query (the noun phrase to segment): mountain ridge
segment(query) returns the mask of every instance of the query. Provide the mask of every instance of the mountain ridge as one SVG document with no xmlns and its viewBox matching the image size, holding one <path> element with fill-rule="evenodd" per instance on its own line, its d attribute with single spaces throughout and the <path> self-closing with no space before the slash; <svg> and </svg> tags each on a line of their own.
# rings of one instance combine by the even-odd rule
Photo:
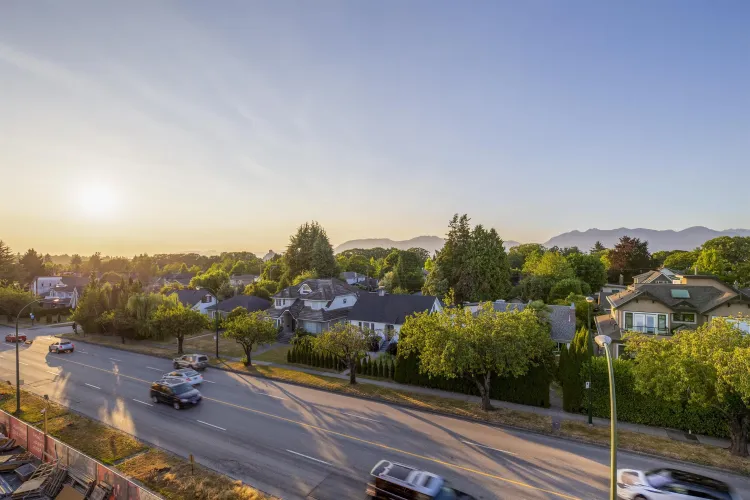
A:
<svg viewBox="0 0 750 500">
<path fill-rule="evenodd" d="M 379 247 L 388 248 L 396 248 L 400 250 L 405 250 L 416 247 L 426 249 L 431 255 L 442 248 L 445 241 L 442 237 L 435 236 L 424 235 L 405 240 L 394 240 L 387 238 L 369 238 L 350 240 L 337 245 L 334 249 L 334 253 L 338 254 L 344 251 L 357 248 L 366 249 Z M 506 250 L 520 243 L 510 240 L 503 242 Z"/>
<path fill-rule="evenodd" d="M 543 246 L 549 247 L 556 246 L 561 248 L 576 246 L 583 251 L 587 251 L 599 240 L 606 248 L 612 248 L 622 236 L 629 236 L 648 241 L 650 252 L 666 250 L 692 250 L 700 246 L 708 240 L 723 236 L 750 236 L 750 230 L 740 228 L 721 230 L 716 230 L 703 226 L 692 226 L 681 230 L 657 230 L 645 228 L 629 228 L 603 229 L 593 228 L 583 231 L 575 230 L 560 234 L 549 239 Z"/>
</svg>

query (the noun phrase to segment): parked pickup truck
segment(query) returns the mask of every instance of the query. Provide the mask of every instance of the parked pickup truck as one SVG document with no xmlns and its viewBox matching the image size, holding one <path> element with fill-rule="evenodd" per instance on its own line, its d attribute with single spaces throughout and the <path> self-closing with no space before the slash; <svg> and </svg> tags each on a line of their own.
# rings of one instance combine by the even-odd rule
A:
<svg viewBox="0 0 750 500">
<path fill-rule="evenodd" d="M 371 470 L 371 480 L 367 486 L 367 496 L 371 499 L 406 500 L 478 500 L 474 497 L 453 488 L 440 476 L 403 464 L 382 460 Z"/>
</svg>

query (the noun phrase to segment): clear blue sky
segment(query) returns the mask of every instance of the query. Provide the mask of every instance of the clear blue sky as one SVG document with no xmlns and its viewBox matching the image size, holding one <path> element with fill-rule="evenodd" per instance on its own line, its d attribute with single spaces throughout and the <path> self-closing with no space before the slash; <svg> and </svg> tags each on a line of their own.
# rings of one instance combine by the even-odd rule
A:
<svg viewBox="0 0 750 500">
<path fill-rule="evenodd" d="M 525 2 L 345 1 L 54 2 L 13 0 L 0 2 L 0 166 L 2 174 L 0 237 L 18 251 L 33 245 L 41 251 L 124 254 L 195 249 L 282 249 L 290 233 L 303 221 L 316 219 L 326 227 L 334 243 L 361 237 L 406 238 L 423 234 L 443 234 L 453 212 L 468 213 L 475 222 L 495 227 L 505 239 L 537 242 L 571 229 L 630 227 L 675 228 L 704 225 L 717 229 L 750 226 L 748 207 L 750 130 L 750 3 L 741 1 Z"/>
</svg>

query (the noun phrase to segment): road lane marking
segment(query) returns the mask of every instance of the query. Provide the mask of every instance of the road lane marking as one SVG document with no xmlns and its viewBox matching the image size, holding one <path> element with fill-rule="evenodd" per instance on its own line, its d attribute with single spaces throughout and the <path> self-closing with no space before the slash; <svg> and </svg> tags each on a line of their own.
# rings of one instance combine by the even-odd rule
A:
<svg viewBox="0 0 750 500">
<path fill-rule="evenodd" d="M 133 401 L 134 401 L 147 406 L 153 407 L 153 404 L 148 403 L 137 399 L 133 399 Z"/>
<path fill-rule="evenodd" d="M 91 384 L 86 383 L 84 384 L 90 387 L 94 388 L 98 390 L 101 390 L 101 388 L 93 385 Z"/>
<path fill-rule="evenodd" d="M 28 364 L 20 361 L 18 361 L 18 363 L 25 366 L 29 366 Z"/>
<path fill-rule="evenodd" d="M 88 354 L 88 352 L 86 351 L 81 350 L 77 350 L 77 352 L 84 353 L 84 354 Z"/>
<path fill-rule="evenodd" d="M 256 394 L 258 394 L 273 398 L 281 400 L 285 400 L 287 398 L 271 395 L 270 394 L 258 393 L 256 391 Z"/>
<path fill-rule="evenodd" d="M 159 368 L 156 368 L 148 366 L 145 368 L 161 372 L 165 371 Z"/>
<path fill-rule="evenodd" d="M 116 362 L 121 362 L 123 361 L 115 358 L 107 358 L 109 359 Z"/>
<path fill-rule="evenodd" d="M 46 370 L 46 372 L 54 375 L 58 375 L 60 373 L 58 372 L 57 372 Z"/>
<path fill-rule="evenodd" d="M 343 412 L 340 413 L 343 415 L 345 415 L 370 421 L 380 423 L 378 420 L 373 419 L 356 415 Z"/>
<path fill-rule="evenodd" d="M 201 382 L 210 383 L 212 384 L 216 382 L 210 381 L 203 379 L 203 381 Z"/>
<path fill-rule="evenodd" d="M 386 450 L 439 464 L 444 466 L 490 478 L 506 483 L 552 495 L 569 500 L 580 500 L 579 497 L 572 496 L 564 493 L 543 488 L 519 481 L 484 472 L 478 470 L 411 452 L 346 434 L 288 418 L 254 409 L 204 396 L 203 400 L 214 402 L 260 415 L 298 425 L 302 427 L 318 430 L 326 433 Z M 114 375 L 114 372 L 68 359 L 59 358 L 63 361 L 76 364 Z M 151 385 L 151 382 L 132 376 L 121 374 L 115 375 Z"/>
<path fill-rule="evenodd" d="M 491 447 L 473 442 L 472 441 L 462 440 L 462 442 L 475 446 L 488 449 L 510 455 L 517 456 L 517 454 L 512 452 Z"/>
<path fill-rule="evenodd" d="M 226 429 L 209 423 L 199 420 L 197 420 L 198 422 L 203 424 L 209 426 L 216 428 L 223 431 L 226 431 Z"/>
<path fill-rule="evenodd" d="M 292 450 L 287 449 L 286 451 L 295 455 L 297 455 L 308 459 L 317 462 L 330 466 L 331 464 L 325 461 L 314 458 L 294 451 Z"/>
</svg>

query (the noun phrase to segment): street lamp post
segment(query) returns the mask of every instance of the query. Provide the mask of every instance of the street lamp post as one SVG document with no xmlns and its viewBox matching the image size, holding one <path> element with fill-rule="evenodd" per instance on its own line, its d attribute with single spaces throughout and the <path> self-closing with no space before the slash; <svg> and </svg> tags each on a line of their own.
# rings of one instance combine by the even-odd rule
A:
<svg viewBox="0 0 750 500">
<path fill-rule="evenodd" d="M 38 302 L 40 300 L 36 299 L 23 306 L 17 315 L 15 326 L 15 336 L 16 368 L 16 415 L 20 414 L 21 408 L 20 378 L 20 363 L 19 358 L 20 354 L 19 349 L 19 322 L 21 314 L 25 309 Z"/>
<path fill-rule="evenodd" d="M 615 383 L 612 358 L 610 350 L 611 340 L 610 336 L 598 335 L 595 339 L 597 344 L 605 350 L 608 366 L 610 393 L 611 420 L 610 453 L 610 500 L 617 500 L 617 425 L 616 404 Z"/>
<path fill-rule="evenodd" d="M 218 360 L 219 356 L 219 316 L 218 301 L 219 303 L 218 295 L 215 291 L 210 288 L 203 286 L 199 287 L 208 291 L 213 294 L 216 300 L 215 311 L 215 356 Z"/>
<path fill-rule="evenodd" d="M 592 409 L 592 361 L 590 358 L 589 363 L 589 372 L 587 393 L 588 395 L 588 424 L 593 426 Z M 591 305 L 594 301 L 593 297 L 587 295 L 586 299 L 587 305 L 587 337 L 591 354 L 593 359 L 593 342 L 590 325 L 591 326 L 590 320 L 591 314 Z"/>
</svg>

